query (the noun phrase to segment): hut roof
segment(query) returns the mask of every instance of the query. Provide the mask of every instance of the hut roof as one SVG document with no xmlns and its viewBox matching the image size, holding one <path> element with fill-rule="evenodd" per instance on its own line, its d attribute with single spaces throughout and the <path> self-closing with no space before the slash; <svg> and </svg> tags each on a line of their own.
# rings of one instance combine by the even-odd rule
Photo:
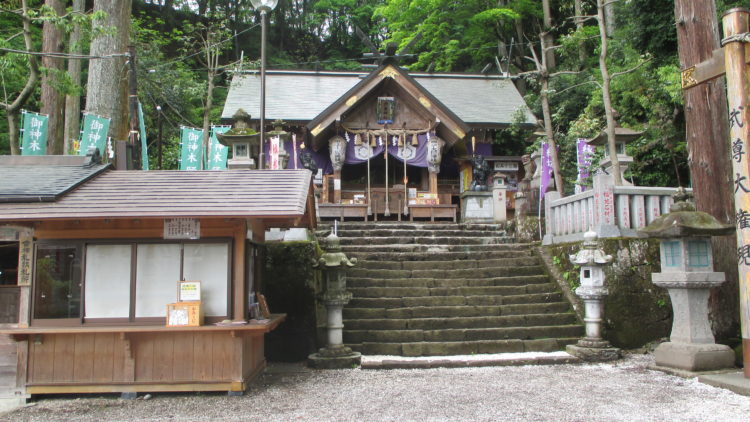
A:
<svg viewBox="0 0 750 422">
<path fill-rule="evenodd" d="M 22 202 L 0 203 L 0 221 L 55 219 L 118 218 L 221 217 L 249 218 L 300 217 L 305 214 L 312 174 L 306 170 L 282 170 L 274 171 L 252 170 L 231 170 L 227 171 L 107 171 L 87 181 L 53 202 L 35 203 Z"/>
</svg>

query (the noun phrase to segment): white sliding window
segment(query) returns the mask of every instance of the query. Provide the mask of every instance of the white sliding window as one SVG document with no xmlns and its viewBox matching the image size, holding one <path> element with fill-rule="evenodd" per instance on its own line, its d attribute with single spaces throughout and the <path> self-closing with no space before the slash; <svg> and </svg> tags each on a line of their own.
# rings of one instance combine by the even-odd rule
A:
<svg viewBox="0 0 750 422">
<path fill-rule="evenodd" d="M 85 318 L 89 319 L 96 318 L 128 318 L 130 309 L 131 269 L 132 249 L 130 245 L 88 245 L 86 249 L 85 272 Z"/>
<path fill-rule="evenodd" d="M 229 315 L 227 307 L 228 303 L 229 247 L 228 243 L 185 243 L 184 247 L 183 264 L 183 276 L 185 280 L 201 282 L 201 298 L 205 316 L 225 316 Z"/>
<path fill-rule="evenodd" d="M 135 317 L 164 317 L 166 313 L 166 304 L 176 302 L 177 284 L 180 278 L 181 244 L 137 244 L 136 279 L 136 308 Z"/>
</svg>

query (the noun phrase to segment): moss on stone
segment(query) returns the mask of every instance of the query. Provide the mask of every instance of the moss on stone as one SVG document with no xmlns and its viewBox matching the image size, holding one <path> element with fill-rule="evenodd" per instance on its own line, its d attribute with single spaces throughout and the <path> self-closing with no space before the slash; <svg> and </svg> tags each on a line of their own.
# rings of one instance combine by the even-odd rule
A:
<svg viewBox="0 0 750 422">
<path fill-rule="evenodd" d="M 318 314 L 315 297 L 321 290 L 321 281 L 319 272 L 312 267 L 313 262 L 320 256 L 320 248 L 317 242 L 307 241 L 270 243 L 265 246 L 265 264 L 263 270 L 263 290 L 272 313 L 287 313 L 287 319 L 280 327 L 266 336 L 266 355 L 270 360 L 283 361 L 300 361 L 306 359 L 309 354 L 317 350 L 318 346 L 317 337 Z"/>
<path fill-rule="evenodd" d="M 651 281 L 651 273 L 660 271 L 659 254 L 659 244 L 658 240 L 626 239 L 602 239 L 598 242 L 605 253 L 615 257 L 613 265 L 605 267 L 606 280 L 610 294 L 605 301 L 605 314 L 604 337 L 617 347 L 630 349 L 640 347 L 650 342 L 669 336 L 672 322 L 672 309 L 667 290 L 655 286 Z M 553 264 L 557 266 L 565 281 L 574 289 L 580 285 L 579 279 L 580 269 L 570 263 L 569 256 L 580 249 L 580 242 L 546 247 L 552 256 Z"/>
</svg>

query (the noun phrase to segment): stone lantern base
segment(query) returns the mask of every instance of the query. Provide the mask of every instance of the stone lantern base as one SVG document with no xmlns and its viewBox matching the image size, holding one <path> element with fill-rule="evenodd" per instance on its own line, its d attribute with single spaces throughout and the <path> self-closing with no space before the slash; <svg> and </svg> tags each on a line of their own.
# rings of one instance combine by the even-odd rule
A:
<svg viewBox="0 0 750 422">
<path fill-rule="evenodd" d="M 728 346 L 719 344 L 703 344 L 687 343 L 667 342 L 659 345 L 654 352 L 656 366 L 660 367 L 675 368 L 693 372 L 710 371 L 734 367 L 735 356 L 733 351 Z"/>
<path fill-rule="evenodd" d="M 602 362 L 616 360 L 622 357 L 621 349 L 611 346 L 609 342 L 601 339 L 591 339 L 583 338 L 574 345 L 568 345 L 565 350 L 570 354 L 582 360 L 590 362 Z"/>
<path fill-rule="evenodd" d="M 308 366 L 317 369 L 349 369 L 360 366 L 361 362 L 361 353 L 352 351 L 349 347 L 341 346 L 321 348 L 318 353 L 312 354 L 308 356 Z"/>
</svg>

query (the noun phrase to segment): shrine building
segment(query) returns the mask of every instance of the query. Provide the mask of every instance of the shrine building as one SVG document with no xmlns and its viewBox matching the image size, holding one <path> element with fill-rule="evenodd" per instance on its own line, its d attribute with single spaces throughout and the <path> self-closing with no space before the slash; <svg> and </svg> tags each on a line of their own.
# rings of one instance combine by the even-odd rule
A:
<svg viewBox="0 0 750 422">
<path fill-rule="evenodd" d="M 387 62 L 371 72 L 266 70 L 265 103 L 266 142 L 262 151 L 257 144 L 250 147 L 253 165 L 268 168 L 303 168 L 302 151 L 310 151 L 318 170 L 315 181 L 318 192 L 318 216 L 325 218 L 399 219 L 403 216 L 455 218 L 460 194 L 469 188 L 472 175 L 469 159 L 476 152 L 490 162 L 490 172 L 503 172 L 508 184 L 508 216 L 512 216 L 514 189 L 523 172 L 519 156 L 493 155 L 492 144 L 496 133 L 515 122 L 532 129 L 537 123 L 511 79 L 499 75 L 426 73 L 410 72 Z M 237 113 L 250 115 L 249 126 L 259 128 L 261 80 L 259 71 L 245 71 L 234 75 L 222 115 L 224 121 L 234 121 Z"/>
</svg>

